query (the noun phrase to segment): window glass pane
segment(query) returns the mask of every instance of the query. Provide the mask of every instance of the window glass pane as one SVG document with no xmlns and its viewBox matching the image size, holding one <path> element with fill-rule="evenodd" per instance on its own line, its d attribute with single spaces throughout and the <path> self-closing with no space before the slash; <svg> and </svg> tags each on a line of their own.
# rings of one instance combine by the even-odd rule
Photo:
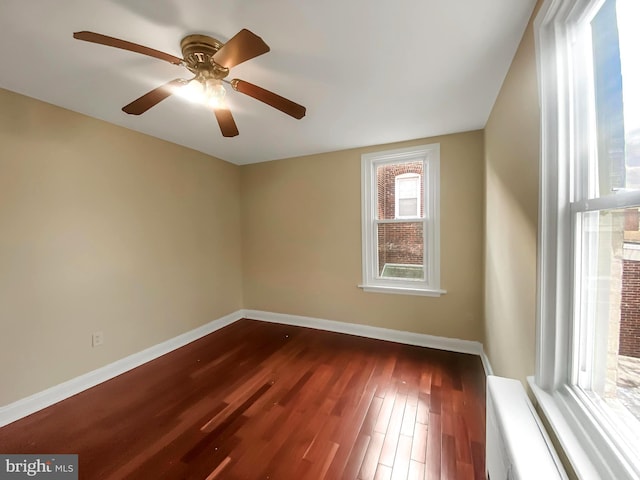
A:
<svg viewBox="0 0 640 480">
<path fill-rule="evenodd" d="M 594 18 L 591 24 L 593 49 L 594 81 L 596 108 L 597 150 L 597 164 L 590 172 L 590 198 L 608 195 L 623 190 L 640 190 L 640 63 L 638 59 L 638 47 L 640 43 L 640 30 L 637 25 L 640 20 L 640 0 L 607 0 Z"/>
<path fill-rule="evenodd" d="M 411 198 L 407 199 L 399 199 L 398 204 L 398 216 L 406 217 L 413 216 L 417 216 L 417 212 L 418 200 L 417 198 Z"/>
<path fill-rule="evenodd" d="M 417 198 L 418 194 L 418 177 L 417 176 L 413 177 L 397 178 L 398 193 L 399 198 Z"/>
<path fill-rule="evenodd" d="M 416 213 L 415 207 L 409 216 L 424 216 L 424 206 L 422 201 L 424 188 L 423 161 L 413 161 L 411 162 L 385 163 L 377 166 L 376 170 L 377 192 L 377 219 L 392 219 L 403 216 L 401 212 L 395 212 L 398 205 L 396 201 L 396 182 L 403 193 L 398 192 L 398 199 L 410 197 L 417 198 L 420 206 L 420 212 Z M 418 174 L 421 182 L 418 188 L 415 179 L 409 178 L 404 178 L 397 179 L 398 175 L 411 174 Z M 415 193 L 413 192 L 419 188 Z"/>
<path fill-rule="evenodd" d="M 384 223 L 377 225 L 378 251 L 378 276 L 386 278 L 398 278 L 424 280 L 423 260 L 424 262 L 423 222 Z"/>
<path fill-rule="evenodd" d="M 580 305 L 577 309 L 579 317 L 576 332 L 577 349 L 575 378 L 578 384 L 608 416 L 610 420 L 625 437 L 640 442 L 640 249 L 639 208 L 633 207 L 580 214 L 582 258 L 579 262 Z"/>
</svg>

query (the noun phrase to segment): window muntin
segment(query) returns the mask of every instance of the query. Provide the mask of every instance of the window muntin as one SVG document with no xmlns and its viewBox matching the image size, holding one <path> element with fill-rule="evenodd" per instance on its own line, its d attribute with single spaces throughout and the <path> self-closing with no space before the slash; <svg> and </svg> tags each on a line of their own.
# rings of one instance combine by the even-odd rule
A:
<svg viewBox="0 0 640 480">
<path fill-rule="evenodd" d="M 438 295 L 444 292 L 439 287 L 439 144 L 434 144 L 362 155 L 363 201 L 363 283 L 361 287 L 368 291 L 389 291 L 393 293 L 403 293 L 427 295 Z"/>
</svg>

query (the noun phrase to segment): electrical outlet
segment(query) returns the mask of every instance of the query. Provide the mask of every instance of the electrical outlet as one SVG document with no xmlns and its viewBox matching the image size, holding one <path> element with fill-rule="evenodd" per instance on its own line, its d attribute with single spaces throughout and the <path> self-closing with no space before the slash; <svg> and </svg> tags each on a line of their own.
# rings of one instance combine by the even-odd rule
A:
<svg viewBox="0 0 640 480">
<path fill-rule="evenodd" d="M 97 332 L 92 333 L 92 347 L 94 347 L 101 346 L 104 342 L 104 338 L 102 330 Z"/>
</svg>

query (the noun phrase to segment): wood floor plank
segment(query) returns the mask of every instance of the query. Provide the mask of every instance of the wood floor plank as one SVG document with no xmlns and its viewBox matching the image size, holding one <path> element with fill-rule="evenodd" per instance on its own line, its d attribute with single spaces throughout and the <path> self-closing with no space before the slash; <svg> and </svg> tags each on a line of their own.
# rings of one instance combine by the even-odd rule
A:
<svg viewBox="0 0 640 480">
<path fill-rule="evenodd" d="M 394 404 L 396 400 L 395 390 L 392 394 L 389 390 L 385 389 L 385 394 L 384 398 L 374 429 L 375 432 L 386 433 L 390 423 L 393 410 Z"/>
<path fill-rule="evenodd" d="M 424 480 L 425 470 L 425 464 L 411 460 L 410 463 L 409 473 L 406 480 Z"/>
<path fill-rule="evenodd" d="M 408 476 L 409 472 L 411 451 L 411 447 L 413 439 L 412 436 L 407 436 L 401 434 L 399 440 L 393 465 L 392 480 L 406 480 Z"/>
<path fill-rule="evenodd" d="M 474 479 L 474 468 L 472 464 L 461 462 L 456 462 L 456 473 L 455 478 L 459 480 L 470 480 Z"/>
<path fill-rule="evenodd" d="M 380 432 L 374 432 L 371 437 L 368 447 L 359 472 L 358 479 L 365 480 L 372 480 L 375 476 L 378 465 L 378 461 L 385 438 L 385 434 Z"/>
<path fill-rule="evenodd" d="M 375 475 L 374 480 L 391 480 L 392 470 L 392 468 L 388 466 L 380 464 L 377 469 Z"/>
<path fill-rule="evenodd" d="M 401 435 L 409 436 L 413 436 L 416 422 L 417 406 L 415 403 L 411 404 L 410 399 L 415 397 L 408 396 L 404 414 L 403 417 L 400 432 Z"/>
<path fill-rule="evenodd" d="M 472 461 L 471 444 L 469 440 L 467 426 L 463 415 L 457 414 L 454 417 L 454 436 L 456 451 L 456 460 L 470 465 Z"/>
<path fill-rule="evenodd" d="M 430 408 L 430 395 L 420 392 L 418 398 L 417 410 L 416 415 L 416 422 L 427 425 L 428 424 Z"/>
<path fill-rule="evenodd" d="M 379 463 L 392 467 L 393 467 L 397 448 L 400 437 L 400 432 L 402 424 L 402 420 L 406 405 L 406 395 L 397 394 L 396 396 L 385 437 L 385 441 L 380 456 Z"/>
<path fill-rule="evenodd" d="M 291 326 L 241 320 L 182 348 L 0 429 L 0 453 L 78 453 L 80 480 L 164 479 L 225 480 L 306 480 L 338 480 L 484 478 L 485 378 L 479 357 Z"/>
<path fill-rule="evenodd" d="M 362 428 L 362 432 L 368 435 L 372 434 L 375 428 L 380 411 L 384 400 L 380 397 L 374 395 L 363 422 Z"/>
<path fill-rule="evenodd" d="M 226 457 L 216 468 L 209 476 L 207 476 L 205 480 L 213 480 L 219 476 L 231 460 L 231 458 L 230 457 Z"/>
<path fill-rule="evenodd" d="M 433 373 L 432 368 L 425 368 L 421 373 L 419 388 L 419 392 L 429 395 L 431 392 L 431 384 Z"/>
<path fill-rule="evenodd" d="M 375 390 L 364 387 L 356 405 L 354 405 L 355 410 L 350 409 L 341 416 L 338 426 L 331 437 L 331 440 L 339 444 L 339 448 L 326 474 L 327 478 L 337 478 L 344 477 L 344 473 L 345 467 L 348 462 L 358 438 L 361 434 L 364 421 L 373 401 Z"/>
<path fill-rule="evenodd" d="M 317 477 L 315 477 L 319 480 L 325 479 L 330 466 L 334 459 L 335 455 L 339 448 L 339 444 L 334 443 L 330 442 L 328 446 L 324 460 L 321 465 L 322 467 Z M 320 465 L 320 463 L 317 464 Z"/>
<path fill-rule="evenodd" d="M 376 392 L 376 395 L 384 398 L 386 395 L 388 390 L 395 382 L 393 378 L 393 373 L 395 369 L 397 361 L 396 357 L 392 355 L 388 355 L 384 357 L 384 359 L 378 379 L 378 384 Z M 395 393 L 396 388 L 392 389 L 392 393 L 396 394 Z"/>
<path fill-rule="evenodd" d="M 357 478 L 371 439 L 370 435 L 361 434 L 358 437 L 353 447 L 350 455 L 343 471 L 343 478 L 348 479 L 355 479 Z"/>
<path fill-rule="evenodd" d="M 472 460 L 474 472 L 474 479 L 479 480 L 485 480 L 485 447 L 484 443 L 472 442 L 471 441 Z"/>
<path fill-rule="evenodd" d="M 426 459 L 427 446 L 428 430 L 428 426 L 421 423 L 415 422 L 414 427 L 413 439 L 412 448 L 410 454 L 410 458 L 415 461 L 421 463 L 425 463 Z"/>
<path fill-rule="evenodd" d="M 441 473 L 442 451 L 442 439 L 440 415 L 432 412 L 429 419 L 429 426 L 427 444 L 426 477 L 430 480 L 435 480 L 440 478 Z"/>
<path fill-rule="evenodd" d="M 454 437 L 443 433 L 442 435 L 441 470 L 441 478 L 444 480 L 457 480 L 457 464 L 455 456 L 455 441 Z"/>
</svg>

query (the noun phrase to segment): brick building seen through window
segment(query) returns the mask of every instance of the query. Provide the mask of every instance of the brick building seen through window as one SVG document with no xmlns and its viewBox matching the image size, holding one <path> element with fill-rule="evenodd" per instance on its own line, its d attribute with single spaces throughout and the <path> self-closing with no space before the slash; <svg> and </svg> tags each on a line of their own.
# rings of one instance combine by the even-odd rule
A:
<svg viewBox="0 0 640 480">
<path fill-rule="evenodd" d="M 640 358 L 640 214 L 638 208 L 625 209 L 624 245 L 623 256 L 622 281 L 619 346 L 619 355 L 631 357 Z"/>
</svg>

